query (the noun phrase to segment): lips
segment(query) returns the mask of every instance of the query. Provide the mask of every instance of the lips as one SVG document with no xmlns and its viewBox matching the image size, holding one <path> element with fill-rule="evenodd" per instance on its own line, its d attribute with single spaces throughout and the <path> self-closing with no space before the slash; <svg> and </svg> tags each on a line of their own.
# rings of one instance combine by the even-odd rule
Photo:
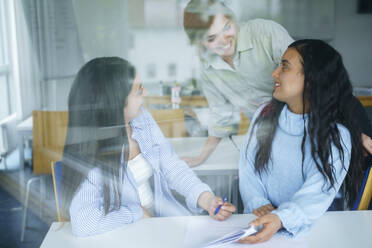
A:
<svg viewBox="0 0 372 248">
<path fill-rule="evenodd" d="M 280 87 L 280 83 L 276 82 L 274 84 L 274 88 L 276 88 Z"/>
</svg>

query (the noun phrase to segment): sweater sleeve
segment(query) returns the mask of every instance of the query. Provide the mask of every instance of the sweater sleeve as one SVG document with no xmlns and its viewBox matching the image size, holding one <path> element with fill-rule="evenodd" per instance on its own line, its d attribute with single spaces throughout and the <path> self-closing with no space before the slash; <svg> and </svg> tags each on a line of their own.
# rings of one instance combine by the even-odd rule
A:
<svg viewBox="0 0 372 248">
<path fill-rule="evenodd" d="M 296 192 L 290 200 L 279 205 L 279 207 L 271 213 L 277 214 L 282 222 L 284 229 L 290 236 L 294 236 L 310 228 L 315 221 L 326 212 L 339 189 L 347 173 L 347 170 L 349 166 L 351 154 L 351 138 L 348 130 L 340 125 L 338 125 L 344 153 L 344 160 L 342 161 L 340 154 L 335 146 L 332 147 L 332 156 L 330 156 L 330 162 L 333 166 L 335 180 L 334 187 L 330 188 L 329 181 L 325 182 L 324 178 L 318 170 L 314 160 L 306 166 L 305 181 L 301 188 Z"/>
<path fill-rule="evenodd" d="M 244 206 L 244 213 L 251 213 L 255 209 L 267 204 L 271 203 L 268 199 L 266 190 L 259 176 L 255 173 L 254 160 L 257 149 L 256 128 L 253 131 L 253 127 L 258 115 L 266 105 L 265 103 L 258 109 L 254 115 L 250 126 L 245 138 L 245 141 L 240 151 L 239 170 L 239 187 Z"/>
</svg>

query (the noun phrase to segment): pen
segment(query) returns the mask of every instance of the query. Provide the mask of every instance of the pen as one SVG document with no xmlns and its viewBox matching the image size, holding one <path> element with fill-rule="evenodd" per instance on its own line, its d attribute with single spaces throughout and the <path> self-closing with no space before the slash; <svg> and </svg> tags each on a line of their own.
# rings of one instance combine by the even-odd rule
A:
<svg viewBox="0 0 372 248">
<path fill-rule="evenodd" d="M 227 202 L 227 198 L 226 195 L 223 199 L 223 204 L 219 205 L 216 209 L 214 213 L 215 216 L 220 210 L 220 209 L 225 202 Z"/>
</svg>

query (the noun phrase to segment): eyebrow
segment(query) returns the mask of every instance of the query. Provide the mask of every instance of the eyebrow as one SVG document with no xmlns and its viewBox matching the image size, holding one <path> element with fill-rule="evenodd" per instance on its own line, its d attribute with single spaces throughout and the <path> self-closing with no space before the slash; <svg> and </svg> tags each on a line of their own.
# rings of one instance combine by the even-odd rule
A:
<svg viewBox="0 0 372 248">
<path fill-rule="evenodd" d="M 288 60 L 284 59 L 280 61 L 282 62 L 280 63 L 285 64 L 291 64 Z"/>
</svg>

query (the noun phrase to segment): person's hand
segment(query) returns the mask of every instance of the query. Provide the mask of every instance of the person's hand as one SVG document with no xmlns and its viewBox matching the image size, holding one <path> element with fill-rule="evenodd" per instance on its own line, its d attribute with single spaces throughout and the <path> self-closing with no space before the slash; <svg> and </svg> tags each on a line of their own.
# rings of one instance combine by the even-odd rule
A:
<svg viewBox="0 0 372 248">
<path fill-rule="evenodd" d="M 268 214 L 275 209 L 271 204 L 268 204 L 264 205 L 254 210 L 253 209 L 253 214 L 254 214 L 259 217 L 263 216 L 264 215 Z"/>
<path fill-rule="evenodd" d="M 370 154 L 372 154 L 372 139 L 368 136 L 363 133 L 362 132 L 361 137 L 363 146 L 366 151 Z"/>
<path fill-rule="evenodd" d="M 190 167 L 194 167 L 199 165 L 204 162 L 204 160 L 201 156 L 198 156 L 194 157 L 181 157 L 181 160 L 184 160 Z"/>
<path fill-rule="evenodd" d="M 260 226 L 258 225 L 263 225 L 263 229 L 258 233 L 257 234 L 246 237 L 238 241 L 238 242 L 248 244 L 252 244 L 259 243 L 267 241 L 281 228 L 282 228 L 282 223 L 280 219 L 276 214 L 270 214 L 272 213 L 265 215 L 258 218 L 250 223 L 249 224 L 249 225 Z"/>
<path fill-rule="evenodd" d="M 152 217 L 150 213 L 143 207 L 142 206 L 143 211 L 143 215 L 142 219 L 149 218 L 151 218 Z"/>
<path fill-rule="evenodd" d="M 234 205 L 228 202 L 223 203 L 222 199 L 219 197 L 214 196 L 211 192 L 203 192 L 199 198 L 198 201 L 199 206 L 200 206 L 207 211 L 212 218 L 222 221 L 228 218 L 232 215 L 232 213 L 236 211 L 236 209 Z M 219 205 L 222 205 L 220 209 L 216 215 L 214 214 Z"/>
<path fill-rule="evenodd" d="M 224 220 L 228 218 L 232 215 L 232 213 L 236 211 L 236 209 L 234 205 L 228 202 L 223 203 L 222 199 L 219 197 L 215 197 L 213 198 L 212 198 L 209 204 L 209 206 L 207 210 L 210 216 L 215 219 L 218 220 Z M 215 212 L 219 205 L 222 205 L 220 209 L 216 215 L 215 216 Z"/>
</svg>

